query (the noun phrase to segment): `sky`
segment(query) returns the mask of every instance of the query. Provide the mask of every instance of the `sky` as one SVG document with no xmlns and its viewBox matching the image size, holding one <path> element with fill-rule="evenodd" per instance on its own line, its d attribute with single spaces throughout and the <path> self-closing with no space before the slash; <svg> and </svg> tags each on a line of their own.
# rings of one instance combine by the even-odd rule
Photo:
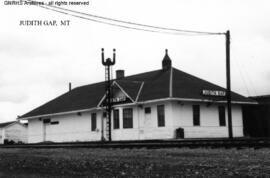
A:
<svg viewBox="0 0 270 178">
<path fill-rule="evenodd" d="M 80 18 L 59 13 L 32 5 L 5 5 L 3 0 L 0 5 L 0 122 L 15 120 L 18 115 L 22 115 L 58 96 L 68 91 L 68 83 L 72 82 L 72 88 L 101 81 L 105 78 L 104 68 L 101 63 L 101 48 L 105 48 L 105 57 L 112 57 L 112 49 L 116 47 L 116 64 L 112 70 L 125 69 L 125 75 L 130 75 L 148 71 L 160 69 L 162 60 L 167 48 L 174 67 L 191 74 L 226 88 L 225 53 L 225 35 L 203 35 L 195 36 L 166 34 L 132 30 L 98 23 Z M 170 0 L 138 0 L 134 1 L 118 0 L 89 0 L 89 5 L 68 5 L 60 7 L 106 17 L 143 24 L 179 29 L 215 32 L 225 32 L 230 29 L 231 35 L 231 84 L 232 90 L 246 96 L 253 96 L 270 94 L 270 21 L 269 0 Z M 19 22 L 25 20 L 55 20 L 59 22 L 63 20 L 70 20 L 70 26 L 22 26 Z"/>
</svg>

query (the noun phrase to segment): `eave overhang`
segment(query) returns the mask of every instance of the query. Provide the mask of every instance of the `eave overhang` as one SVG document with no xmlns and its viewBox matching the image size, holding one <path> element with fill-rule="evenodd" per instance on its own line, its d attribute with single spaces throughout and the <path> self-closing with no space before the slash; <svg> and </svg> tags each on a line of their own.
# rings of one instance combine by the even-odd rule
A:
<svg viewBox="0 0 270 178">
<path fill-rule="evenodd" d="M 169 98 L 156 99 L 144 101 L 137 101 L 132 103 L 128 103 L 118 104 L 114 105 L 114 107 L 121 107 L 137 105 L 149 104 L 159 102 L 175 101 L 190 102 L 195 102 L 214 103 L 218 103 L 225 104 L 228 102 L 225 100 L 215 100 L 205 99 L 187 98 L 175 98 L 167 97 Z M 101 110 L 104 108 L 102 107 L 97 106 L 97 107 L 86 109 L 69 111 L 56 113 L 46 114 L 34 116 L 17 118 L 20 120 L 27 120 L 39 118 L 44 117 L 50 117 L 64 115 L 70 114 L 74 114 L 80 112 L 88 112 L 96 110 Z M 241 101 L 231 101 L 232 104 L 237 104 L 241 105 L 250 104 L 255 105 L 259 103 L 255 101 L 254 102 L 242 101 Z"/>
</svg>

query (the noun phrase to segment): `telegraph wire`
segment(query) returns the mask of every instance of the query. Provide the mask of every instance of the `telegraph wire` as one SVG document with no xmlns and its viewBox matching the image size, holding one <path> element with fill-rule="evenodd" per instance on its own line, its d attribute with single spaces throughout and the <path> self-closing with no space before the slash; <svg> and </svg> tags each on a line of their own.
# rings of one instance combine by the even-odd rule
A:
<svg viewBox="0 0 270 178">
<path fill-rule="evenodd" d="M 67 15 L 83 19 L 88 20 L 99 23 L 120 27 L 129 29 L 138 30 L 150 32 L 161 33 L 177 35 L 187 35 L 191 36 L 206 35 L 224 35 L 225 33 L 206 32 L 200 31 L 185 30 L 170 28 L 155 26 L 137 23 L 110 18 L 91 14 L 77 11 L 55 6 L 45 4 L 43 5 L 35 4 L 36 1 L 28 0 L 23 0 L 26 2 L 32 2 L 37 6 L 53 11 Z M 76 15 L 68 13 L 68 12 L 77 13 L 75 14 L 80 14 L 80 15 Z M 139 26 L 137 27 L 132 27 L 127 25 Z M 84 17 L 80 16 L 81 15 L 89 16 L 88 17 Z M 120 24 L 115 24 L 115 22 L 118 23 L 122 23 Z M 160 30 L 167 30 L 165 31 L 158 31 Z M 101 21 L 105 20 L 110 22 Z M 144 29 L 146 28 L 151 28 L 149 29 Z M 56 10 L 56 9 L 60 9 L 61 10 Z"/>
<path fill-rule="evenodd" d="M 246 67 L 244 67 L 244 70 L 246 73 L 248 81 L 249 82 L 251 86 L 253 91 L 253 95 L 256 95 L 257 97 L 258 94 L 254 86 L 253 80 L 251 78 L 249 74 L 251 73 L 247 71 Z M 250 65 L 252 66 L 253 64 L 252 65 L 253 61 L 251 60 L 250 59 L 250 58 L 247 58 Z"/>
<path fill-rule="evenodd" d="M 152 30 L 139 28 L 126 26 L 124 25 L 115 24 L 107 22 L 105 22 L 94 19 L 87 17 L 85 17 L 77 15 L 71 14 L 66 12 L 53 9 L 43 6 L 39 5 L 39 7 L 49 10 L 60 13 L 71 16 L 79 18 L 86 20 L 87 20 L 99 23 L 110 25 L 118 27 L 122 27 L 123 28 L 136 30 L 149 32 L 160 33 L 166 34 L 181 35 L 186 35 L 193 36 L 196 34 L 185 34 L 177 33 L 162 31 Z"/>
<path fill-rule="evenodd" d="M 253 81 L 252 81 L 248 71 L 246 69 L 245 65 L 241 65 L 243 66 L 243 71 L 244 71 L 246 75 L 247 81 L 249 84 L 252 90 L 253 94 L 251 95 L 257 95 L 257 92 L 254 86 L 254 85 Z"/>
<path fill-rule="evenodd" d="M 54 6 L 49 6 L 51 7 L 63 10 L 68 11 L 75 13 L 79 13 L 80 14 L 90 16 L 96 18 L 112 21 L 126 24 L 139 26 L 153 28 L 157 29 L 166 30 L 174 31 L 188 33 L 197 33 L 201 34 L 216 35 L 224 34 L 225 33 L 221 33 L 205 32 L 199 31 L 183 30 L 171 28 L 162 27 L 156 26 L 148 25 L 137 23 L 126 21 L 116 19 L 100 16 L 87 13 L 79 12 L 80 11 L 70 10 L 65 8 Z M 48 6 L 47 4 L 46 6 Z"/>
<path fill-rule="evenodd" d="M 238 62 L 237 57 L 235 61 L 236 63 L 236 69 L 239 69 L 237 71 L 239 72 L 240 76 L 241 79 L 245 87 L 246 91 L 248 95 L 249 96 L 250 96 L 250 92 L 248 87 L 247 82 L 244 77 L 243 73 L 241 69 L 239 61 Z M 233 69 L 234 67 L 232 62 L 232 64 Z"/>
<path fill-rule="evenodd" d="M 257 90 L 255 89 L 254 84 L 249 74 L 250 73 L 245 70 L 245 73 L 246 71 L 248 81 L 250 84 L 254 94 L 257 96 L 258 94 L 257 95 Z"/>
<path fill-rule="evenodd" d="M 248 95 L 249 96 L 250 96 L 250 92 L 248 88 L 247 81 L 245 79 L 243 74 L 238 60 L 236 59 L 237 68 L 243 82 L 247 93 Z"/>
<path fill-rule="evenodd" d="M 241 65 L 241 61 L 239 61 L 239 60 L 236 56 L 235 60 L 237 65 L 237 68 L 243 82 L 248 95 L 249 96 L 251 96 L 251 90 L 254 96 L 254 94 L 257 95 L 257 93 L 255 89 L 252 81 L 249 76 L 249 74 L 246 70 L 245 66 L 243 65 Z M 246 77 L 246 78 L 244 77 L 245 75 Z M 249 61 L 249 58 L 248 59 Z"/>
</svg>

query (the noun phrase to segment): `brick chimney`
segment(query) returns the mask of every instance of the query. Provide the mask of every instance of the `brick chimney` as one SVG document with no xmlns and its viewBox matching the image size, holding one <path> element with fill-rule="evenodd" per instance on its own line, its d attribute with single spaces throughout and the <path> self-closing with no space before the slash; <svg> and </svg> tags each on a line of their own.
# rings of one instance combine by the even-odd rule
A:
<svg viewBox="0 0 270 178">
<path fill-rule="evenodd" d="M 116 79 L 120 79 L 125 77 L 124 72 L 124 70 L 116 70 Z"/>
</svg>

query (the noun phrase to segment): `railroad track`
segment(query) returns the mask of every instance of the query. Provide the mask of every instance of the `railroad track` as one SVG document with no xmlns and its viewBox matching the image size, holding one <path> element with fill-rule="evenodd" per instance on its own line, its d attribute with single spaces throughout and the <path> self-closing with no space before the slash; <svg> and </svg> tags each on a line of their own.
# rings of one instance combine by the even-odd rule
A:
<svg viewBox="0 0 270 178">
<path fill-rule="evenodd" d="M 270 148 L 270 138 L 238 138 L 232 139 L 224 138 L 222 139 L 184 139 L 162 140 L 153 140 L 131 141 L 122 141 L 100 142 L 74 142 L 52 143 L 46 143 L 24 144 L 0 145 L 0 149 L 3 148 L 184 148 L 182 147 L 197 148 L 203 147 L 210 148 L 239 148 L 237 149 L 246 148 L 252 148 L 256 149 L 261 148 Z"/>
</svg>

